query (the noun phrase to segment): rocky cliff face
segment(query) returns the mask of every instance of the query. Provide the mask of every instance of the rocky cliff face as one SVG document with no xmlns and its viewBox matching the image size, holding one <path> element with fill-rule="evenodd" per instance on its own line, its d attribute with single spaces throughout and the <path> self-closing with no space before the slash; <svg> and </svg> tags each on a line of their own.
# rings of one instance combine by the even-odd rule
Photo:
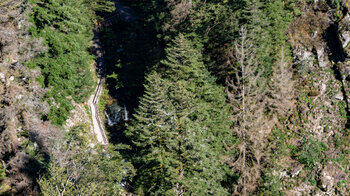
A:
<svg viewBox="0 0 350 196">
<path fill-rule="evenodd" d="M 45 91 L 36 81 L 36 77 L 41 73 L 37 70 L 31 70 L 25 67 L 23 63 L 27 62 L 41 51 L 45 49 L 41 47 L 41 41 L 30 38 L 28 32 L 29 24 L 27 19 L 30 8 L 26 2 L 21 0 L 6 0 L 0 2 L 0 74 L 0 158 L 1 164 L 5 167 L 7 178 L 2 184 L 6 185 L 2 190 L 0 187 L 0 194 L 9 191 L 18 194 L 27 195 L 36 194 L 37 189 L 34 182 L 42 166 L 40 161 L 47 159 L 46 149 L 49 139 L 59 135 L 57 129 L 48 122 L 42 121 L 42 115 L 48 112 L 49 106 L 41 100 Z"/>
<path fill-rule="evenodd" d="M 276 131 L 270 141 L 270 146 L 277 145 L 272 148 L 280 153 L 278 156 L 272 155 L 273 159 L 277 157 L 278 162 L 274 162 L 274 176 L 280 184 L 280 188 L 288 195 L 347 195 L 350 191 L 348 184 L 350 177 L 348 172 L 350 168 L 349 143 L 349 125 L 350 78 L 349 45 L 350 37 L 348 4 L 344 0 L 340 8 L 332 8 L 323 1 L 315 1 L 314 4 L 309 4 L 301 8 L 302 13 L 290 26 L 288 32 L 292 49 L 294 77 L 296 93 L 295 97 L 296 103 L 293 114 L 288 118 L 283 120 L 283 130 Z M 280 140 L 278 144 L 273 144 L 274 139 Z"/>
</svg>

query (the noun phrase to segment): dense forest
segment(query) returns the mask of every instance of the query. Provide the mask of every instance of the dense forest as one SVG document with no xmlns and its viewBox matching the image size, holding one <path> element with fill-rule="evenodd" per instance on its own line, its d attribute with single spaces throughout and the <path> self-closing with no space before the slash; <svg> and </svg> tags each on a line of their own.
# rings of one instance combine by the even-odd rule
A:
<svg viewBox="0 0 350 196">
<path fill-rule="evenodd" d="M 127 0 L 0 0 L 0 195 L 202 195 L 348 195 L 350 191 L 350 46 L 350 0 Z"/>
</svg>

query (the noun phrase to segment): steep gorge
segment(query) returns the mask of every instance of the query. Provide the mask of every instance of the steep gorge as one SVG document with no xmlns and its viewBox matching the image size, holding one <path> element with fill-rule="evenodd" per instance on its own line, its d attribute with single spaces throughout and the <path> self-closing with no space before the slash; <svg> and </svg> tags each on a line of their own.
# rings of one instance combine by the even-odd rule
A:
<svg viewBox="0 0 350 196">
<path fill-rule="evenodd" d="M 262 0 L 240 1 L 134 1 L 127 2 L 137 13 L 128 14 L 129 7 L 117 4 L 122 13 L 116 21 L 109 20 L 110 13 L 104 11 L 97 11 L 101 18 L 106 18 L 101 27 L 101 42 L 105 50 L 106 80 L 99 107 L 101 113 L 114 113 L 119 122 L 111 123 L 104 119 L 110 144 L 103 149 L 99 146 L 91 129 L 91 115 L 84 101 L 93 87 L 93 82 L 85 68 L 92 60 L 87 42 L 92 36 L 89 30 L 84 38 L 76 36 L 83 28 L 72 19 L 63 14 L 52 22 L 52 18 L 38 17 L 36 25 L 56 23 L 40 32 L 48 34 L 46 42 L 30 31 L 29 14 L 33 13 L 32 6 L 25 0 L 0 0 L 0 23 L 0 194 L 31 195 L 55 195 L 57 190 L 61 195 L 96 194 L 124 195 L 128 194 L 147 195 L 151 194 L 244 195 L 347 195 L 350 191 L 350 60 L 350 25 L 349 1 L 340 0 L 290 1 L 278 0 L 274 3 Z M 72 71 L 69 66 L 50 80 L 55 86 L 47 86 L 51 70 L 46 68 L 46 61 L 56 59 L 50 65 L 67 65 L 63 58 L 73 59 L 75 65 L 85 64 Z M 38 68 L 29 68 L 27 62 L 43 57 L 48 52 Z M 46 44 L 55 39 L 50 30 L 55 29 L 65 42 Z M 85 0 L 81 5 L 97 6 L 96 1 Z M 88 29 L 93 29 L 94 16 L 91 21 L 85 21 Z M 54 83 L 58 78 L 62 78 L 73 83 Z M 81 39 L 85 42 L 78 47 L 71 42 Z M 55 122 L 64 122 L 63 126 L 54 126 Z M 66 184 L 60 182 L 61 178 L 67 180 Z M 55 59 L 60 52 L 63 57 Z M 41 13 L 37 7 L 34 13 Z M 97 59 L 97 66 L 102 59 Z"/>
</svg>

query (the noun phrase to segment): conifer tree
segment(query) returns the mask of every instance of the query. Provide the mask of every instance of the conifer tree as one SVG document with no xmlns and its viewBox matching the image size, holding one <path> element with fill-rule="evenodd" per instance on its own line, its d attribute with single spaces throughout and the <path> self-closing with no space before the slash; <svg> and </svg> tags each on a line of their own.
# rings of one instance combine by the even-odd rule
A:
<svg viewBox="0 0 350 196">
<path fill-rule="evenodd" d="M 190 40 L 184 37 L 181 33 L 177 38 L 174 39 L 173 44 L 166 49 L 167 58 L 163 61 L 159 69 L 163 70 L 163 77 L 168 78 L 173 84 L 169 90 L 169 96 L 177 110 L 184 113 L 186 108 L 190 109 L 190 114 L 199 121 L 200 120 L 201 124 L 205 124 L 212 127 L 212 132 L 219 135 L 222 134 L 228 134 L 226 129 L 228 125 L 227 118 L 228 109 L 225 102 L 226 100 L 223 89 L 215 83 L 215 78 L 211 76 L 204 63 L 203 62 L 203 58 L 201 52 L 201 44 L 195 44 Z M 186 102 L 187 106 L 183 106 Z M 181 90 L 182 87 L 185 90 Z"/>
<path fill-rule="evenodd" d="M 212 172 L 220 170 L 219 174 L 214 181 L 218 182 L 222 180 L 224 166 L 219 163 L 221 160 L 220 156 L 232 153 L 224 149 L 224 144 L 232 144 L 233 138 L 228 128 L 228 112 L 225 101 L 226 101 L 223 91 L 215 82 L 215 78 L 211 77 L 203 62 L 203 58 L 201 52 L 201 44 L 196 44 L 181 34 L 174 39 L 173 45 L 166 49 L 167 58 L 163 61 L 167 74 L 163 77 L 169 77 L 175 85 L 169 92 L 169 96 L 179 112 L 178 118 L 190 119 L 192 123 L 196 123 L 199 128 L 197 138 L 193 139 L 200 142 L 198 144 L 207 149 L 206 152 L 210 154 L 209 148 L 212 152 L 212 159 L 219 162 L 209 163 L 217 169 L 208 170 L 207 172 Z M 205 183 L 210 184 L 210 179 Z M 216 187 L 215 183 L 210 186 Z M 204 147 L 203 144 L 209 145 Z"/>
<path fill-rule="evenodd" d="M 139 164 L 143 164 L 139 172 L 136 184 L 141 192 L 148 193 L 168 194 L 172 195 L 191 194 L 204 195 L 212 193 L 221 195 L 226 193 L 220 183 L 224 175 L 221 157 L 224 153 L 224 146 L 225 140 L 229 140 L 231 135 L 227 125 L 227 111 L 223 89 L 219 88 L 203 64 L 200 50 L 189 40 L 180 34 L 166 50 L 167 57 L 157 69 L 163 74 L 152 73 L 148 76 L 145 95 L 141 100 L 140 107 L 135 116 L 134 126 L 129 127 L 129 133 L 140 153 Z"/>
<path fill-rule="evenodd" d="M 37 37 L 42 37 L 45 41 L 46 47 L 49 49 L 28 64 L 32 67 L 40 67 L 42 75 L 38 79 L 43 86 L 50 88 L 46 96 L 47 100 L 52 106 L 47 118 L 55 124 L 63 125 L 68 117 L 72 108 L 72 99 L 77 102 L 83 102 L 92 90 L 91 86 L 93 86 L 92 77 L 90 70 L 90 65 L 93 59 L 88 50 L 92 36 L 94 12 L 87 7 L 84 0 L 66 1 L 68 0 L 54 0 L 50 1 L 38 0 L 32 0 L 33 10 L 31 16 L 31 21 L 34 25 L 31 28 L 31 33 Z"/>
<path fill-rule="evenodd" d="M 254 44 L 256 48 L 256 58 L 258 58 L 260 62 L 259 64 L 265 71 L 264 72 L 265 77 L 270 77 L 274 69 L 273 67 L 275 62 L 278 60 L 279 49 L 286 39 L 285 32 L 288 26 L 292 19 L 291 13 L 286 7 L 285 3 L 281 0 L 272 1 L 268 0 L 245 0 L 246 7 L 242 8 L 242 12 L 241 19 L 249 33 L 249 38 Z"/>
<path fill-rule="evenodd" d="M 152 72 L 147 76 L 145 86 L 145 93 L 140 101 L 140 105 L 134 116 L 135 118 L 134 125 L 129 127 L 128 134 L 137 148 L 137 152 L 135 156 L 134 163 L 140 167 L 136 181 L 138 187 L 141 187 L 138 191 L 139 193 L 143 191 L 146 192 L 161 193 L 172 188 L 172 185 L 169 179 L 172 174 L 169 167 L 175 163 L 173 151 L 169 150 L 169 142 L 175 142 L 176 133 L 174 129 L 175 123 L 175 112 L 166 94 L 168 86 L 167 82 L 162 79 L 156 72 Z"/>
</svg>

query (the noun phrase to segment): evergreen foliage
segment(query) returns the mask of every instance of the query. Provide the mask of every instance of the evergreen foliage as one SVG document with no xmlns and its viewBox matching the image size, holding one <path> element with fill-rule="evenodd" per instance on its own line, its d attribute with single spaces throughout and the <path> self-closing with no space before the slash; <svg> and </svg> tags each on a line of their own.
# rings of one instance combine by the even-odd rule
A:
<svg viewBox="0 0 350 196">
<path fill-rule="evenodd" d="M 232 45 L 235 39 L 239 38 L 239 28 L 243 23 L 249 32 L 253 35 L 252 40 L 257 49 L 256 55 L 265 71 L 266 77 L 270 77 L 273 71 L 273 64 L 278 60 L 277 56 L 279 49 L 286 40 L 285 32 L 288 26 L 293 19 L 295 5 L 292 1 L 276 0 L 278 1 L 262 0 L 217 1 L 213 0 L 204 2 L 196 0 L 179 2 L 170 0 L 168 1 L 147 1 L 135 2 L 138 8 L 141 8 L 148 22 L 153 24 L 157 30 L 158 38 L 167 43 L 169 43 L 178 33 L 182 33 L 195 39 L 204 44 L 204 52 L 206 55 L 204 62 L 211 66 L 209 70 L 215 70 L 220 78 L 222 77 L 221 67 L 222 59 L 227 49 L 226 45 Z"/>
<path fill-rule="evenodd" d="M 246 28 L 250 35 L 249 39 L 251 39 L 254 44 L 254 47 L 256 47 L 256 57 L 260 63 L 259 63 L 265 71 L 265 77 L 270 77 L 273 71 L 273 67 L 276 61 L 278 60 L 277 55 L 281 46 L 286 42 L 287 37 L 285 36 L 285 32 L 288 26 L 293 19 L 291 7 L 282 0 L 271 1 L 267 0 L 254 0 L 252 1 L 248 0 L 244 1 L 244 5 L 240 11 L 242 12 L 239 17 L 241 22 Z"/>
<path fill-rule="evenodd" d="M 143 98 L 141 99 L 139 108 L 136 112 L 134 126 L 129 127 L 129 134 L 138 150 L 135 160 L 134 159 L 135 164 L 141 166 L 137 180 L 138 185 L 147 192 L 161 193 L 171 189 L 172 185 L 169 178 L 173 175 L 172 173 L 174 169 L 170 166 L 176 164 L 176 159 L 174 159 L 175 152 L 171 151 L 174 144 L 170 141 L 176 136 L 176 132 L 172 129 L 175 125 L 175 112 L 166 96 L 167 89 L 167 85 L 156 72 L 152 72 L 146 79 L 145 94 Z"/>
<path fill-rule="evenodd" d="M 73 1 L 63 0 L 32 0 L 33 10 L 31 16 L 31 20 L 34 25 L 31 29 L 32 35 L 44 38 L 47 48 L 47 52 L 42 53 L 39 57 L 28 64 L 32 67 L 41 67 L 42 76 L 38 79 L 44 87 L 49 88 L 46 98 L 51 106 L 51 110 L 47 118 L 56 124 L 62 125 L 69 116 L 72 105 L 71 101 L 83 102 L 91 92 L 93 86 L 90 68 L 93 58 L 88 51 L 92 37 L 94 11 L 106 10 L 110 4 L 103 1 L 94 1 L 98 6 L 92 5 L 90 1 L 80 0 Z"/>
<path fill-rule="evenodd" d="M 236 155 L 233 147 L 237 139 L 233 136 L 223 132 L 217 131 L 230 124 L 229 114 L 225 109 L 225 97 L 215 83 L 217 79 L 209 76 L 208 68 L 214 71 L 220 79 L 224 80 L 228 77 L 243 74 L 235 66 L 238 60 L 234 55 L 234 42 L 240 38 L 239 27 L 243 23 L 246 27 L 251 46 L 246 46 L 252 56 L 245 56 L 251 60 L 251 72 L 241 82 L 249 88 L 252 84 L 255 88 L 250 95 L 249 102 L 250 124 L 255 118 L 258 122 L 252 128 L 244 127 L 249 137 L 246 145 L 250 144 L 247 163 L 257 159 L 257 164 L 252 163 L 251 174 L 259 169 L 263 146 L 255 153 L 253 149 L 259 146 L 263 136 L 259 136 L 255 132 L 271 123 L 264 117 L 266 110 L 263 104 L 269 102 L 262 99 L 270 92 L 270 88 L 276 84 L 270 84 L 270 78 L 280 73 L 274 73 L 282 63 L 279 57 L 283 56 L 287 61 L 290 54 L 288 47 L 281 47 L 286 45 L 285 31 L 292 20 L 294 11 L 293 2 L 261 0 L 243 1 L 173 1 L 132 1 L 146 19 L 147 23 L 155 26 L 160 42 L 168 43 L 165 52 L 166 59 L 156 66 L 157 77 L 151 74 L 153 78 L 159 78 L 156 88 L 147 78 L 145 97 L 141 99 L 140 107 L 137 112 L 135 124 L 129 128 L 129 134 L 137 148 L 146 141 L 138 141 L 139 138 L 152 138 L 153 130 L 149 130 L 151 120 L 144 118 L 147 111 L 159 109 L 144 109 L 146 105 L 150 107 L 153 98 L 148 96 L 157 88 L 168 92 L 161 95 L 161 103 L 165 103 L 171 114 L 167 119 L 157 120 L 162 124 L 168 124 L 162 133 L 171 136 L 169 127 L 178 127 L 176 139 L 169 137 L 169 140 L 180 140 L 183 133 L 190 134 L 185 131 L 196 132 L 201 129 L 210 130 L 205 137 L 213 133 L 210 149 L 215 149 L 213 154 L 228 158 L 227 163 L 232 167 L 232 161 Z M 135 181 L 139 188 L 147 194 L 156 190 L 165 191 L 164 187 L 175 187 L 168 180 L 163 187 L 158 189 L 150 184 L 141 184 L 140 181 L 145 182 L 150 175 L 141 170 L 136 177 L 144 180 Z M 216 181 L 221 181 L 229 190 L 233 183 L 237 183 L 237 175 L 228 169 L 225 164 L 220 164 L 222 176 Z M 234 129 L 242 125 L 237 118 L 237 113 L 231 111 L 235 125 Z M 260 175 L 258 173 L 251 179 L 250 185 L 255 184 Z M 157 174 L 157 179 L 170 179 L 161 176 L 167 172 Z M 135 167 L 145 167 L 142 160 L 138 160 L 140 165 Z M 196 134 L 195 140 L 200 140 L 200 134 Z M 235 108 L 239 106 L 240 101 L 236 100 Z M 224 113 L 226 121 L 222 118 L 220 112 Z M 141 123 L 143 128 L 135 128 Z M 134 155 L 142 159 L 144 155 Z M 151 191 L 144 187 L 154 187 Z M 175 124 L 187 124 L 184 127 Z M 167 84 L 160 88 L 160 83 Z M 272 113 L 276 111 L 271 109 L 267 109 Z M 186 146 L 186 142 L 182 142 L 182 146 Z M 250 191 L 255 190 L 252 186 Z M 147 149 L 146 145 L 141 147 Z M 214 113 L 219 115 L 214 117 Z M 147 133 L 144 132 L 146 126 Z M 167 152 L 159 150 L 157 152 Z"/>
<path fill-rule="evenodd" d="M 290 190 L 311 190 L 329 192 L 324 179 L 329 176 L 338 184 L 338 193 L 346 192 L 342 184 L 348 177 L 348 153 L 343 140 L 332 135 L 341 133 L 334 127 L 318 123 L 332 115 L 337 117 L 336 104 L 329 98 L 328 110 L 317 118 L 315 113 L 324 111 L 313 103 L 329 95 L 317 91 L 325 82 L 342 83 L 342 102 L 346 102 L 345 80 L 341 75 L 329 76 L 319 83 L 294 72 L 290 46 L 288 42 L 287 31 L 291 23 L 301 12 L 298 8 L 299 3 L 308 12 L 322 11 L 316 17 L 330 14 L 325 25 L 338 26 L 342 15 L 349 14 L 345 0 L 314 1 L 287 0 L 128 0 L 138 13 L 137 21 L 119 21 L 118 25 L 104 29 L 103 37 L 107 51 L 107 82 L 111 87 L 109 93 L 118 96 L 118 102 L 127 104 L 134 114 L 130 122 L 118 123 L 116 130 L 127 128 L 118 141 L 130 144 L 130 148 L 126 153 L 118 146 L 111 145 L 106 151 L 90 147 L 91 139 L 86 126 L 76 126 L 53 148 L 47 174 L 41 178 L 39 183 L 43 195 L 118 195 L 125 191 L 124 183 L 130 183 L 132 192 L 139 195 L 281 195 Z M 85 101 L 93 86 L 89 68 L 93 59 L 88 50 L 97 13 L 103 15 L 114 10 L 114 1 L 98 0 L 30 0 L 33 7 L 31 18 L 34 25 L 31 30 L 32 35 L 44 38 L 47 51 L 40 55 L 28 65 L 41 68 L 42 76 L 37 79 L 47 90 L 46 99 L 52 107 L 47 117 L 55 124 L 63 125 L 72 107 L 72 101 L 79 102 Z M 302 48 L 307 44 L 294 48 L 302 57 L 314 53 L 318 60 L 327 52 L 327 43 L 323 43 L 322 50 L 313 44 L 312 51 Z M 303 97 L 296 98 L 296 86 L 303 90 L 317 93 L 307 93 L 305 106 L 301 104 Z M 347 108 L 342 104 L 341 113 L 345 119 Z M 0 164 L 0 184 L 5 176 Z M 304 186 L 299 178 L 306 179 L 311 185 Z M 308 76 L 310 77 L 315 66 L 310 65 Z M 319 28 L 312 36 L 322 36 Z M 332 122 L 338 122 L 347 128 L 342 121 L 332 118 Z M 334 170 L 341 181 L 332 176 Z M 101 101 L 99 107 L 103 108 L 105 102 Z M 312 121 L 317 124 L 308 126 Z M 315 107 L 317 112 L 311 113 Z"/>
<path fill-rule="evenodd" d="M 171 194 L 194 194 L 205 195 L 211 193 L 222 194 L 226 192 L 220 184 L 224 175 L 221 157 L 224 152 L 223 141 L 231 139 L 227 118 L 227 111 L 223 89 L 216 85 L 203 64 L 200 50 L 189 40 L 180 34 L 166 50 L 167 57 L 157 69 L 162 73 L 152 72 L 147 76 L 144 95 L 140 102 L 140 106 L 137 111 L 133 125 L 129 127 L 128 133 L 137 149 L 135 164 L 139 166 L 135 183 L 138 189 L 138 193 Z"/>
</svg>

